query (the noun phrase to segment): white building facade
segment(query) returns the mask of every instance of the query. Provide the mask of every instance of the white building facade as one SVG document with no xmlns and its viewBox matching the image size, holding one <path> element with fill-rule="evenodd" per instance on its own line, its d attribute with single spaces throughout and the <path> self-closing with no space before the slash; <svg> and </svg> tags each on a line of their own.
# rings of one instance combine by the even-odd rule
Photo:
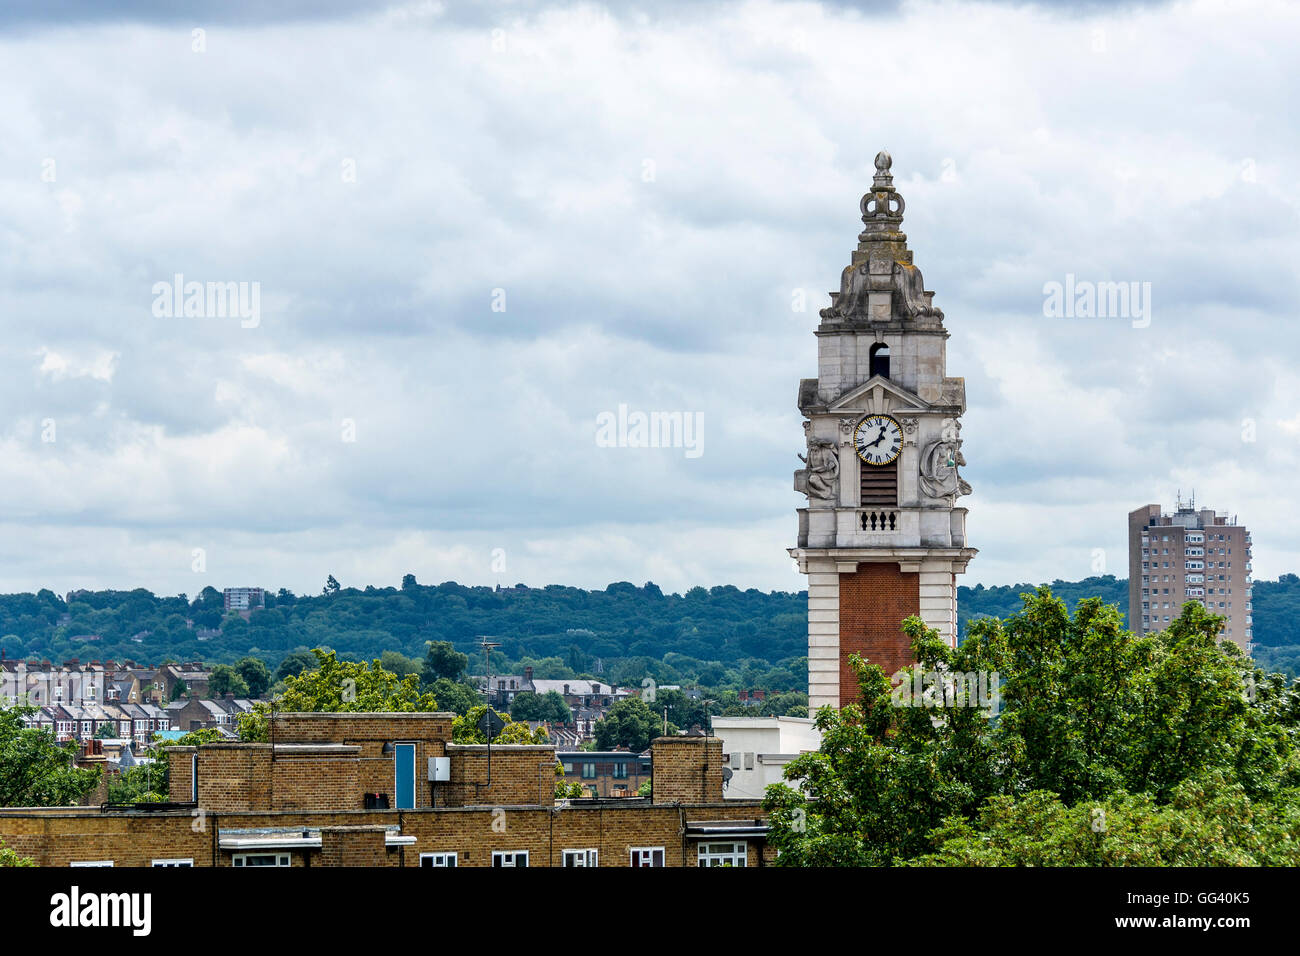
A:
<svg viewBox="0 0 1300 956">
<path fill-rule="evenodd" d="M 777 717 L 712 717 L 713 734 L 723 741 L 724 767 L 724 799 L 763 799 L 767 786 L 782 781 L 786 765 L 798 755 L 820 749 L 821 735 L 811 718 Z"/>
</svg>

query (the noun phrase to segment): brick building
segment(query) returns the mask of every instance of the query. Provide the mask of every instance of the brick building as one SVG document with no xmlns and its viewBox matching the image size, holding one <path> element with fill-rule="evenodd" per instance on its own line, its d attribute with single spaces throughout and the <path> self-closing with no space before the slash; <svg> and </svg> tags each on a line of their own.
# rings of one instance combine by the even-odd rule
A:
<svg viewBox="0 0 1300 956">
<path fill-rule="evenodd" d="M 277 713 L 272 723 L 272 744 L 224 743 L 168 748 L 172 803 L 127 809 L 55 808 L 0 809 L 0 841 L 41 865 L 162 866 L 606 866 L 761 865 L 770 859 L 763 811 L 757 801 L 722 801 L 722 742 L 704 737 L 659 738 L 651 747 L 653 795 L 649 798 L 554 800 L 556 753 L 550 745 L 493 746 L 467 745 L 451 742 L 452 714 Z"/>
<path fill-rule="evenodd" d="M 564 770 L 563 779 L 567 784 L 579 783 L 590 796 L 607 797 L 619 797 L 634 796 L 642 784 L 651 778 L 652 759 L 649 753 L 635 754 L 628 750 L 616 751 L 562 751 L 557 754 Z"/>
<path fill-rule="evenodd" d="M 1179 501 L 1174 513 L 1164 513 L 1158 504 L 1147 505 L 1128 513 L 1129 578 L 1129 627 L 1139 635 L 1161 631 L 1178 617 L 1185 602 L 1201 602 L 1210 613 L 1226 618 L 1221 638 L 1235 642 L 1246 654 L 1251 653 L 1253 640 L 1252 597 L 1253 593 L 1251 533 L 1231 516 Z"/>
</svg>

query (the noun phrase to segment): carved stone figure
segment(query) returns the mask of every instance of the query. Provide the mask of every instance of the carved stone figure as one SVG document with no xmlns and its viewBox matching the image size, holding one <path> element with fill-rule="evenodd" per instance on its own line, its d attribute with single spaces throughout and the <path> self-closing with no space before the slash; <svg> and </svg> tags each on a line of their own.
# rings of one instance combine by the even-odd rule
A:
<svg viewBox="0 0 1300 956">
<path fill-rule="evenodd" d="M 834 441 L 822 438 L 810 438 L 807 457 L 801 455 L 797 456 L 808 466 L 796 474 L 802 477 L 802 481 L 798 481 L 796 487 L 811 498 L 826 499 L 833 499 L 837 497 L 839 469 L 838 456 Z"/>
<path fill-rule="evenodd" d="M 931 498 L 952 498 L 972 494 L 971 486 L 959 475 L 958 468 L 967 464 L 961 452 L 962 440 L 946 435 L 927 444 L 921 456 L 918 482 L 921 490 Z"/>
</svg>

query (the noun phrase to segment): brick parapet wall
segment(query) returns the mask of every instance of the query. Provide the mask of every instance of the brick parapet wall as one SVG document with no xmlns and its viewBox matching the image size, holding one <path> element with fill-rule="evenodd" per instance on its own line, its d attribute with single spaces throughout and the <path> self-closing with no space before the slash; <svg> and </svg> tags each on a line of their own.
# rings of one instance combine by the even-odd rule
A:
<svg viewBox="0 0 1300 956">
<path fill-rule="evenodd" d="M 447 807 L 533 805 L 550 806 L 554 801 L 554 786 L 559 778 L 554 774 L 558 759 L 553 745 L 504 745 L 491 747 L 491 771 L 489 783 L 488 749 L 487 745 L 469 745 L 449 744 L 447 750 L 450 761 L 450 784 L 438 784 L 439 804 Z"/>
<path fill-rule="evenodd" d="M 453 713 L 347 713 L 349 712 L 307 713 L 286 712 L 274 714 L 274 739 L 276 743 L 371 743 L 422 741 L 432 744 L 442 744 L 451 740 Z"/>
<path fill-rule="evenodd" d="M 268 808 L 280 810 L 334 810 L 361 809 L 364 804 L 363 789 L 360 782 L 360 759 L 355 748 L 348 748 L 347 752 L 329 751 L 277 752 L 271 766 L 272 786 Z"/>
<path fill-rule="evenodd" d="M 386 827 L 373 825 L 356 826 L 326 826 L 320 828 L 321 846 L 318 858 L 313 865 L 330 866 L 384 866 L 393 864 L 393 854 L 385 848 Z"/>
<path fill-rule="evenodd" d="M 274 776 L 271 744 L 236 744 L 210 743 L 198 748 L 198 806 L 209 813 L 248 810 L 272 809 Z"/>
<path fill-rule="evenodd" d="M 168 776 L 169 798 L 171 802 L 186 803 L 193 801 L 192 778 L 192 759 L 198 748 L 194 747 L 165 747 L 169 770 Z"/>
<path fill-rule="evenodd" d="M 652 799 L 654 803 L 710 803 L 722 801 L 722 739 L 715 737 L 683 737 L 657 737 L 651 744 L 652 772 Z"/>
</svg>

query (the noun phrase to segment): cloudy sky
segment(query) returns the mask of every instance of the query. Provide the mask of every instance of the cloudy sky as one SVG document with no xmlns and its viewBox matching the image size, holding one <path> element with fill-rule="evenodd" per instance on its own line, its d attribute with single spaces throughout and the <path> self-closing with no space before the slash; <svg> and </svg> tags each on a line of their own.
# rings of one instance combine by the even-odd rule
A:
<svg viewBox="0 0 1300 956">
<path fill-rule="evenodd" d="M 169 593 L 248 584 L 317 592 L 330 572 L 347 585 L 394 585 L 409 570 L 422 582 L 707 585 L 801 589 L 786 552 L 796 535 L 797 380 L 816 375 L 815 326 L 861 229 L 857 207 L 879 148 L 891 150 L 911 247 L 949 327 L 949 375 L 965 376 L 972 585 L 1083 577 L 1099 566 L 1124 576 L 1126 511 L 1195 490 L 1198 503 L 1237 514 L 1254 532 L 1256 578 L 1300 569 L 1300 396 L 1296 266 L 1300 7 L 1282 2 L 1143 4 L 776 3 L 507 4 L 295 2 L 98 4 L 31 0 L 0 13 L 0 318 L 0 591 L 143 586 Z M 1074 280 L 1150 283 L 1150 321 L 1045 317 L 1044 285 Z M 596 418 L 619 408 L 701 415 L 701 451 L 599 447 Z M 258 290 L 244 316 L 166 314 L 175 275 Z"/>
</svg>

